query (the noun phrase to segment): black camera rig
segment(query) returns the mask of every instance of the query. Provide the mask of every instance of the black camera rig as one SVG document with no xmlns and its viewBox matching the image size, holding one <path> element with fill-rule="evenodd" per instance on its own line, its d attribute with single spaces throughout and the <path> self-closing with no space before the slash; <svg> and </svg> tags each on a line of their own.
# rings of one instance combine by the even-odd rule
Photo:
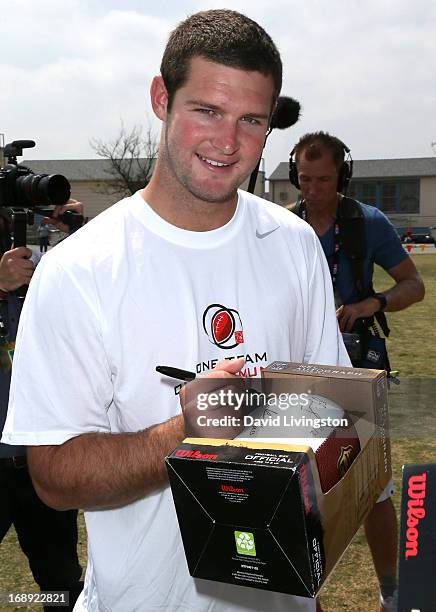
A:
<svg viewBox="0 0 436 612">
<path fill-rule="evenodd" d="M 31 140 L 17 140 L 5 145 L 4 154 L 7 159 L 6 165 L 0 169 L 0 214 L 10 220 L 14 246 L 26 246 L 26 227 L 34 223 L 34 213 L 51 218 L 53 211 L 52 206 L 65 204 L 70 198 L 71 188 L 67 179 L 62 175 L 35 174 L 27 167 L 17 163 L 17 156 L 21 156 L 23 149 L 35 147 L 35 142 Z M 83 225 L 83 216 L 73 211 L 67 211 L 58 217 L 63 222 L 73 231 Z"/>
</svg>

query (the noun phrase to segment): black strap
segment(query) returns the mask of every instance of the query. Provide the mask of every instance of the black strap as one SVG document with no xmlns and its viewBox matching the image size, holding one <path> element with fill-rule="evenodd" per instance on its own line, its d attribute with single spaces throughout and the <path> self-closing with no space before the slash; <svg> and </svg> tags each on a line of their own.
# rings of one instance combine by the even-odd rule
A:
<svg viewBox="0 0 436 612">
<path fill-rule="evenodd" d="M 374 314 L 374 316 L 377 322 L 382 330 L 385 337 L 389 337 L 390 333 L 390 329 L 388 325 L 386 316 L 384 312 L 383 311 L 379 311 Z M 376 292 L 375 292 L 371 281 L 371 294 L 369 295 L 375 295 Z"/>
<path fill-rule="evenodd" d="M 334 231 L 335 236 L 340 234 L 340 245 L 343 249 L 349 263 L 359 302 L 366 297 L 363 287 L 363 267 L 366 251 L 366 240 L 364 219 L 362 210 L 360 205 L 356 200 L 340 195 L 338 197 L 338 208 Z M 286 207 L 292 212 L 305 219 L 305 207 L 303 201 L 299 200 L 295 203 Z M 338 250 L 335 243 L 335 253 Z M 339 226 L 339 231 L 336 230 L 336 226 Z"/>
<path fill-rule="evenodd" d="M 363 271 L 366 252 L 366 234 L 364 218 L 362 208 L 359 202 L 351 198 L 339 196 L 338 213 L 343 230 L 342 234 L 342 242 L 346 256 L 349 262 L 359 299 L 361 300 L 376 294 L 371 280 L 368 292 L 365 292 L 363 288 Z M 374 317 L 382 330 L 384 335 L 388 337 L 390 333 L 385 313 L 380 311 L 375 313 Z"/>
<path fill-rule="evenodd" d="M 347 197 L 339 196 L 338 205 L 338 217 L 341 229 L 341 239 L 345 254 L 349 263 L 359 301 L 366 297 L 363 284 L 363 271 L 366 252 L 366 236 L 364 219 L 362 210 L 360 205 L 357 201 Z"/>
<path fill-rule="evenodd" d="M 337 216 L 334 222 L 333 232 L 334 244 L 333 251 L 332 255 L 328 259 L 332 283 L 335 294 L 336 292 L 336 286 L 339 270 L 341 241 L 339 220 Z M 308 221 L 307 216 L 307 211 L 306 206 L 303 200 L 299 205 L 299 212 L 300 216 L 304 221 Z"/>
<path fill-rule="evenodd" d="M 337 221 L 339 224 L 341 245 L 349 263 L 359 302 L 375 293 L 371 280 L 368 292 L 364 291 L 363 277 L 364 263 L 366 252 L 366 233 L 364 217 L 362 208 L 359 202 L 346 196 L 338 195 L 338 206 Z M 377 312 L 374 316 L 385 336 L 388 337 L 390 333 L 386 317 L 384 312 Z M 302 218 L 302 212 L 301 199 L 294 204 L 288 205 L 287 208 Z"/>
</svg>

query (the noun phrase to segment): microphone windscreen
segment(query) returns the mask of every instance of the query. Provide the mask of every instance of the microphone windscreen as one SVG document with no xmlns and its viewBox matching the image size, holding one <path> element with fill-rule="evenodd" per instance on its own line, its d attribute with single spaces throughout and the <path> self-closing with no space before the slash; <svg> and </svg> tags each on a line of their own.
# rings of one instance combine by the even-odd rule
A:
<svg viewBox="0 0 436 612">
<path fill-rule="evenodd" d="M 276 107 L 271 118 L 270 127 L 272 129 L 276 128 L 281 129 L 285 129 L 295 124 L 299 120 L 301 107 L 298 101 L 290 97 L 280 96 L 277 101 Z"/>
</svg>

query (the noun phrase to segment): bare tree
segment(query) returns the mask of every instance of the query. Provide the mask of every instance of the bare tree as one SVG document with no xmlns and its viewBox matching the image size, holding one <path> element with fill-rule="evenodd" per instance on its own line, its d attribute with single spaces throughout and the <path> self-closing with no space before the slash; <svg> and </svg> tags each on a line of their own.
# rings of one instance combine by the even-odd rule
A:
<svg viewBox="0 0 436 612">
<path fill-rule="evenodd" d="M 128 132 L 122 124 L 118 135 L 115 140 L 108 142 L 93 138 L 90 143 L 96 154 L 109 162 L 107 170 L 108 180 L 100 185 L 98 190 L 107 195 L 115 195 L 126 196 L 134 194 L 137 190 L 149 184 L 158 150 L 158 144 L 150 125 L 143 134 L 143 127 L 135 126 Z"/>
</svg>

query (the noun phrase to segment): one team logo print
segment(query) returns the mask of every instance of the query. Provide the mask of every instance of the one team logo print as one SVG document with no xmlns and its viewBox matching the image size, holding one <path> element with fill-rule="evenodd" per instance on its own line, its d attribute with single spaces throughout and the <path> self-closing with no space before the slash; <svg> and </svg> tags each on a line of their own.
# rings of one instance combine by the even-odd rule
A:
<svg viewBox="0 0 436 612">
<path fill-rule="evenodd" d="M 211 304 L 206 309 L 203 315 L 203 328 L 212 343 L 223 349 L 232 349 L 244 342 L 242 323 L 239 313 L 234 309 L 228 308 L 220 304 Z"/>
</svg>

